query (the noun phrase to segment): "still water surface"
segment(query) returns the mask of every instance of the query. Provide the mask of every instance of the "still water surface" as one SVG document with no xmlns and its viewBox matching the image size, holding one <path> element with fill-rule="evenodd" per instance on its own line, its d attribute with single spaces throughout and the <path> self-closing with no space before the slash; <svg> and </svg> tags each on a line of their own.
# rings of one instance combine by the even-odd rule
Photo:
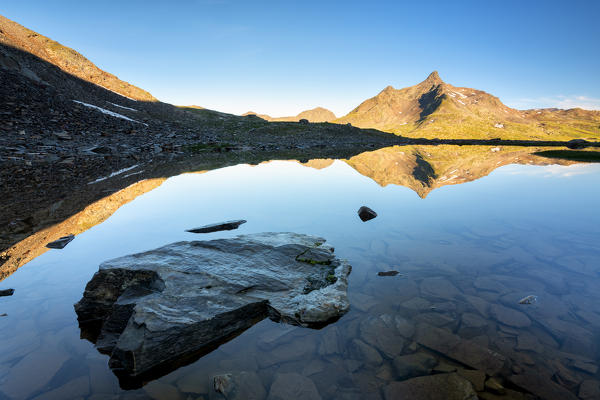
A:
<svg viewBox="0 0 600 400">
<path fill-rule="evenodd" d="M 340 160 L 322 169 L 309 168 L 296 162 L 274 161 L 256 166 L 242 165 L 200 173 L 189 173 L 167 179 L 162 185 L 118 209 L 109 219 L 82 233 L 64 249 L 46 251 L 0 283 L 0 288 L 15 288 L 14 296 L 0 298 L 0 332 L 0 398 L 211 398 L 209 382 L 212 375 L 241 371 L 256 373 L 261 387 L 252 390 L 268 394 L 275 379 L 285 373 L 299 373 L 311 381 L 322 398 L 383 398 L 387 384 L 414 376 L 468 368 L 461 361 L 424 346 L 416 334 L 404 336 L 381 327 L 381 321 L 398 316 L 417 326 L 435 326 L 505 357 L 508 365 L 497 377 L 508 388 L 519 389 L 508 380 L 512 375 L 535 374 L 552 391 L 557 384 L 577 395 L 584 380 L 589 388 L 598 383 L 600 323 L 600 165 L 543 166 L 507 165 L 476 181 L 438 188 L 422 198 L 407 187 L 393 185 L 381 186 Z M 337 322 L 319 331 L 262 321 L 208 355 L 135 390 L 123 391 L 107 365 L 108 356 L 101 355 L 90 342 L 81 339 L 73 304 L 81 299 L 84 287 L 105 260 L 183 240 L 213 239 L 264 231 L 288 231 L 322 236 L 335 247 L 337 256 L 348 260 L 353 267 L 349 282 L 350 311 Z M 197 235 L 183 231 L 197 226 L 232 219 L 249 220 L 236 231 Z M 395 358 L 416 352 L 429 355 L 436 362 L 420 372 L 413 364 L 404 369 Z M 364 204 L 378 212 L 378 218 L 363 223 L 355 213 Z M 364 342 L 380 355 L 367 360 L 357 349 L 356 340 Z M 380 340 L 388 334 L 399 354 L 390 354 Z M 525 313 L 531 323 L 521 327 L 510 310 Z M 520 305 L 518 300 L 528 295 L 538 296 L 536 304 Z M 377 276 L 377 271 L 397 270 L 401 274 L 391 277 Z M 509 391 L 509 398 L 520 398 L 519 394 Z"/>
</svg>

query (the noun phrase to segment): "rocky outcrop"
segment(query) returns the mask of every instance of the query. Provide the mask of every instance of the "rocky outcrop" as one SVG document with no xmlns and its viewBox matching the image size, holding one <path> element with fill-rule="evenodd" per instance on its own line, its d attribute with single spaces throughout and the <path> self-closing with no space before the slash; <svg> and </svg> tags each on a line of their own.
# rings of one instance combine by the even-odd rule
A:
<svg viewBox="0 0 600 400">
<path fill-rule="evenodd" d="M 86 287 L 83 297 L 75 306 L 83 335 L 94 341 L 99 351 L 111 355 L 109 365 L 122 380 L 122 385 L 138 386 L 142 377 L 161 375 L 180 365 L 182 360 L 195 358 L 211 350 L 264 318 L 307 327 L 319 327 L 335 320 L 348 310 L 347 281 L 351 268 L 346 262 L 335 257 L 332 247 L 325 245 L 323 238 L 291 233 L 263 233 L 209 241 L 177 242 L 157 249 L 104 262 Z"/>
</svg>

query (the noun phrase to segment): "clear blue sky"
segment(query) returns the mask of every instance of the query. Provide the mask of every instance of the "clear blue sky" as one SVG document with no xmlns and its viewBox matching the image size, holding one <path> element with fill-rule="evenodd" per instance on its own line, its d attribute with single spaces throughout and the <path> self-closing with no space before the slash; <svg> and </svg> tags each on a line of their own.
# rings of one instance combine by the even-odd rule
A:
<svg viewBox="0 0 600 400">
<path fill-rule="evenodd" d="M 600 1 L 429 1 L 425 2 L 379 1 L 239 1 L 219 0 L 155 1 L 123 0 L 117 1 L 1 0 L 0 14 L 77 50 L 101 68 L 149 91 L 161 100 L 176 104 L 194 104 L 227 112 L 240 113 L 251 110 L 276 116 L 291 115 L 316 106 L 325 106 L 341 116 L 388 85 L 400 88 L 418 83 L 435 69 L 447 83 L 481 89 L 496 95 L 509 106 L 523 108 L 556 106 L 564 108 L 576 106 L 600 109 Z"/>
</svg>

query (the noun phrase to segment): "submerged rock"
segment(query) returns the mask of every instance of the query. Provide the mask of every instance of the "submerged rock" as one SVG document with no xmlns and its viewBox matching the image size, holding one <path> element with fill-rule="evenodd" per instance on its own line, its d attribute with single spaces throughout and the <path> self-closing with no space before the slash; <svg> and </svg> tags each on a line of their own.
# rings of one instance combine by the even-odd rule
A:
<svg viewBox="0 0 600 400">
<path fill-rule="evenodd" d="M 364 222 L 373 219 L 377 217 L 377 213 L 368 207 L 364 206 L 361 206 L 358 211 L 359 218 Z"/>
<path fill-rule="evenodd" d="M 533 304 L 537 302 L 537 296 L 533 295 L 529 295 L 519 300 L 519 302 L 517 303 L 528 305 Z"/>
<path fill-rule="evenodd" d="M 241 225 L 247 222 L 246 220 L 231 220 L 233 221 L 228 221 L 220 223 L 211 224 L 196 228 L 186 230 L 186 232 L 197 233 L 208 233 L 220 231 L 231 230 L 237 229 Z"/>
<path fill-rule="evenodd" d="M 391 271 L 382 271 L 378 272 L 377 276 L 395 276 L 399 274 L 399 271 L 393 270 L 389 270 Z"/>
<path fill-rule="evenodd" d="M 406 399 L 448 400 L 476 400 L 477 396 L 470 382 L 456 373 L 440 374 L 419 377 L 410 379 L 400 382 L 394 382 L 384 388 L 385 400 Z"/>
<path fill-rule="evenodd" d="M 71 234 L 66 236 L 65 236 L 47 244 L 46 246 L 47 248 L 58 249 L 62 249 L 74 239 L 76 237 L 75 236 Z"/>
<path fill-rule="evenodd" d="M 263 233 L 209 241 L 177 242 L 157 249 L 104 262 L 86 287 L 83 297 L 75 306 L 83 336 L 90 338 L 101 352 L 111 354 L 109 365 L 121 379 L 121 384 L 133 387 L 141 384 L 141 378 L 165 373 L 208 352 L 264 318 L 307 327 L 320 327 L 336 319 L 348 310 L 347 279 L 351 269 L 347 262 L 336 258 L 331 247 L 324 244 L 324 238 L 292 233 Z"/>
</svg>

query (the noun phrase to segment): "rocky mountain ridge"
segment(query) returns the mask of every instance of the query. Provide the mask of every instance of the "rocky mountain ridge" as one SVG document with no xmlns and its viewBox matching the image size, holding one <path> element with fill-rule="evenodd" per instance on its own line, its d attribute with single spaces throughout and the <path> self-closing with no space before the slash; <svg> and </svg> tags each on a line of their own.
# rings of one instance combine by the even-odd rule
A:
<svg viewBox="0 0 600 400">
<path fill-rule="evenodd" d="M 254 115 L 270 122 L 275 121 L 281 121 L 296 122 L 302 119 L 306 119 L 310 122 L 318 123 L 319 122 L 329 122 L 333 121 L 337 118 L 333 112 L 329 110 L 322 107 L 317 107 L 312 109 L 303 111 L 296 116 L 280 117 L 272 117 L 266 114 L 258 114 L 252 111 L 249 111 L 241 115 L 243 116 Z"/>
<path fill-rule="evenodd" d="M 333 122 L 340 123 L 348 123 L 361 128 L 372 128 L 412 137 L 445 138 L 503 138 L 570 139 L 583 137 L 597 140 L 600 136 L 600 112 L 577 109 L 563 110 L 557 109 L 519 110 L 506 106 L 496 97 L 483 91 L 466 87 L 457 87 L 443 81 L 435 70 L 422 83 L 398 90 L 389 85 L 377 95 L 363 102 L 349 113 Z"/>
</svg>

